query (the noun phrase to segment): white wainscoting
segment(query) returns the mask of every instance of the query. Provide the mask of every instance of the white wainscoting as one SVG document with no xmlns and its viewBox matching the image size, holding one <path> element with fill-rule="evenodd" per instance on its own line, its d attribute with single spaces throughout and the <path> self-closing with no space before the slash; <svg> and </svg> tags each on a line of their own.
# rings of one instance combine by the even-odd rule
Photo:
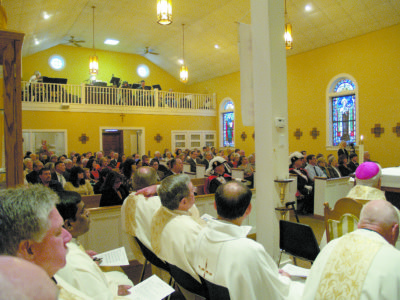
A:
<svg viewBox="0 0 400 300">
<path fill-rule="evenodd" d="M 109 207 L 93 208 L 89 209 L 91 221 L 89 232 L 79 238 L 79 240 L 87 250 L 93 250 L 100 253 L 123 246 L 125 247 L 129 260 L 134 260 L 135 258 L 130 248 L 128 238 L 125 232 L 123 232 L 121 225 L 121 206 L 113 206 Z M 198 208 L 201 216 L 206 213 L 215 217 L 217 216 L 214 206 L 214 194 L 204 195 L 196 196 L 196 205 Z M 250 232 L 251 234 L 256 233 L 256 211 L 254 208 L 249 217 L 244 221 L 243 225 L 249 225 L 254 226 Z M 253 190 L 252 204 L 255 209 L 256 194 L 255 190 Z"/>
</svg>

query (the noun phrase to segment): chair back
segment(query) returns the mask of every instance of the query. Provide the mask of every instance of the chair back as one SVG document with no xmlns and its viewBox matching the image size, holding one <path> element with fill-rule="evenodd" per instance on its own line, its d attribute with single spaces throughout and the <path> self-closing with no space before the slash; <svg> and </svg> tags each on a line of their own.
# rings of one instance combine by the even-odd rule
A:
<svg viewBox="0 0 400 300">
<path fill-rule="evenodd" d="M 328 223 L 329 231 L 328 229 L 327 233 L 329 236 L 329 241 L 334 239 L 340 237 L 345 234 L 356 230 L 359 220 L 358 218 L 351 214 L 347 214 L 342 215 L 338 221 L 336 220 L 328 219 Z"/>
<path fill-rule="evenodd" d="M 134 237 L 134 238 L 138 244 L 141 250 L 143 255 L 147 260 L 149 262 L 155 266 L 168 272 L 170 272 L 168 264 L 167 264 L 164 262 L 159 258 L 149 249 L 136 237 Z"/>
<path fill-rule="evenodd" d="M 280 228 L 280 249 L 288 254 L 308 261 L 313 262 L 319 253 L 320 251 L 319 246 L 311 227 L 308 225 L 300 223 L 296 223 L 283 220 L 280 220 L 279 226 Z"/>
<path fill-rule="evenodd" d="M 201 281 L 203 285 L 207 288 L 207 295 L 206 299 L 211 300 L 230 300 L 230 296 L 228 288 L 215 284 L 207 280 L 200 276 Z"/>
<path fill-rule="evenodd" d="M 204 298 L 207 298 L 207 288 L 200 283 L 194 278 L 189 274 L 178 267 L 167 262 L 170 272 L 170 274 L 177 284 L 182 287 L 188 291 L 192 293 L 200 296 Z"/>
<path fill-rule="evenodd" d="M 346 197 L 338 200 L 335 205 L 333 209 L 329 208 L 329 205 L 326 201 L 324 204 L 324 216 L 326 232 L 327 242 L 330 242 L 332 239 L 337 238 L 345 234 L 353 231 L 357 229 L 357 225 L 359 220 L 361 210 L 363 206 L 360 202 L 356 200 L 351 198 Z"/>
</svg>

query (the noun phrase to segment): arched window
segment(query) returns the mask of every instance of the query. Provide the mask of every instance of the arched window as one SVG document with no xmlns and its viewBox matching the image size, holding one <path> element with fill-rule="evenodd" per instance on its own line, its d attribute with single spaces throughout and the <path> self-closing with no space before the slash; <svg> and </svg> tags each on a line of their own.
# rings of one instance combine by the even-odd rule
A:
<svg viewBox="0 0 400 300">
<path fill-rule="evenodd" d="M 220 111 L 220 122 L 221 126 L 220 135 L 221 147 L 235 147 L 235 122 L 234 103 L 229 97 L 221 102 Z"/>
<path fill-rule="evenodd" d="M 357 117 L 358 119 L 358 90 L 356 82 L 351 76 L 344 74 L 340 74 L 333 79 L 328 86 L 327 101 L 328 99 L 327 124 L 327 137 L 328 141 L 327 142 L 328 146 L 338 146 L 342 140 L 356 145 L 358 134 Z"/>
</svg>

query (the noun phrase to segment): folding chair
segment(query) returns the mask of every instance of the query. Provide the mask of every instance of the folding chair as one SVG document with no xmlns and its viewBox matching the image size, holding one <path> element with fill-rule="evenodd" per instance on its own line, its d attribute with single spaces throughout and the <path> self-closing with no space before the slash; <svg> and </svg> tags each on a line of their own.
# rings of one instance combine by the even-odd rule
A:
<svg viewBox="0 0 400 300">
<path fill-rule="evenodd" d="M 145 273 L 146 265 L 147 267 L 147 262 L 149 262 L 153 265 L 169 273 L 170 273 L 170 270 L 168 264 L 164 262 L 159 258 L 149 249 L 136 237 L 134 237 L 134 238 L 137 242 L 141 250 L 143 255 L 146 259 L 143 267 L 141 276 L 139 281 L 140 283 L 143 279 Z M 171 285 L 171 281 L 170 279 L 170 283 Z"/>
<path fill-rule="evenodd" d="M 296 264 L 296 257 L 305 260 L 309 261 L 312 263 L 320 252 L 319 246 L 311 227 L 305 224 L 298 223 L 281 220 L 279 224 L 280 230 L 280 255 L 279 259 L 278 264 L 279 265 L 283 251 L 284 252 L 292 256 L 295 264 Z"/>
<path fill-rule="evenodd" d="M 206 286 L 208 294 L 206 298 L 206 299 L 211 300 L 230 300 L 230 296 L 228 288 L 215 284 L 207 280 L 200 276 L 201 281 L 204 287 L 205 286 Z"/>
<path fill-rule="evenodd" d="M 297 213 L 297 212 L 295 208 L 295 201 L 293 201 L 285 203 L 285 206 L 288 211 L 293 210 L 295 217 L 297 221 L 297 223 L 300 223 Z M 290 207 L 291 205 L 291 209 Z"/>
<path fill-rule="evenodd" d="M 174 265 L 167 262 L 166 263 L 170 271 L 170 273 L 172 277 L 178 285 L 182 287 L 188 291 L 194 294 L 201 296 L 201 297 L 206 298 L 207 296 L 207 291 L 206 286 L 204 286 L 189 274 L 178 267 Z"/>
</svg>

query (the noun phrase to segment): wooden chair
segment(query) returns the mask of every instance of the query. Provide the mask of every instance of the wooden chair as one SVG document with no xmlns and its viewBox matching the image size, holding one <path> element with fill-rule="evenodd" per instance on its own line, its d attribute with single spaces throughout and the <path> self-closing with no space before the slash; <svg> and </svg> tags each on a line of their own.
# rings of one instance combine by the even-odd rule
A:
<svg viewBox="0 0 400 300">
<path fill-rule="evenodd" d="M 360 214 L 363 204 L 356 200 L 351 198 L 340 198 L 336 203 L 332 211 L 329 207 L 328 201 L 324 203 L 324 215 L 327 241 L 328 243 L 333 239 L 337 238 L 345 234 L 353 231 L 357 229 L 357 225 L 359 220 Z"/>
<path fill-rule="evenodd" d="M 90 195 L 82 196 L 82 200 L 85 204 L 85 208 L 95 208 L 99 207 L 100 201 L 102 195 L 100 194 L 96 194 L 94 195 Z"/>
</svg>

